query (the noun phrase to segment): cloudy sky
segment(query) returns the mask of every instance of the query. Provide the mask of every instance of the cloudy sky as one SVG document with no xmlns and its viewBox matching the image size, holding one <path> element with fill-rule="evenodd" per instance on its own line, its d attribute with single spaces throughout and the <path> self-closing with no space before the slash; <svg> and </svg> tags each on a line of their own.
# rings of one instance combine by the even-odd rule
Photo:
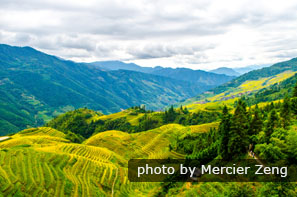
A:
<svg viewBox="0 0 297 197">
<path fill-rule="evenodd" d="M 47 53 L 76 61 L 82 61 L 119 60 L 129 62 L 134 62 L 143 66 L 153 66 L 160 65 L 170 67 L 187 67 L 195 69 L 209 69 L 223 66 L 232 67 L 239 67 L 257 64 L 268 64 L 297 57 L 297 0 L 268 1 L 264 0 L 179 0 L 83 0 L 0 0 L 0 42 L 20 46 L 31 46 Z"/>
</svg>

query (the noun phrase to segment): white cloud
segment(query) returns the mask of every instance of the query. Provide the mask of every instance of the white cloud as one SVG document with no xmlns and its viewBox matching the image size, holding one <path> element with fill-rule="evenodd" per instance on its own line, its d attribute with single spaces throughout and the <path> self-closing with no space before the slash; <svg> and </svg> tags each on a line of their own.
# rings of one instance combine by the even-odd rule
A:
<svg viewBox="0 0 297 197">
<path fill-rule="evenodd" d="M 67 0 L 63 1 L 55 0 L 40 1 L 36 0 L 2 0 L 0 10 L 0 42 L 14 45 L 31 46 L 51 54 L 76 61 L 119 60 L 137 63 L 146 66 L 154 66 L 158 65 L 174 67 L 188 67 L 196 69 L 209 69 L 222 66 L 236 67 L 254 64 L 265 64 L 285 60 L 297 56 L 297 40 L 296 36 L 297 18 L 297 2 L 293 0 L 280 1 L 276 0 L 267 1 L 263 0 L 243 0 L 239 1 L 233 0 L 200 0 L 196 1 L 188 0 L 134 0 L 129 1 L 117 0 Z"/>
</svg>

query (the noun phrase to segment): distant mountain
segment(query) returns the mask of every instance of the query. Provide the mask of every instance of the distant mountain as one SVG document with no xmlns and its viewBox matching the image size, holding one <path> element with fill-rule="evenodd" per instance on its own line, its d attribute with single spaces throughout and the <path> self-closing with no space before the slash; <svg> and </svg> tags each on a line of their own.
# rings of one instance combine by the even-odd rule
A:
<svg viewBox="0 0 297 197">
<path fill-rule="evenodd" d="M 234 78 L 234 76 L 230 77 L 223 74 L 217 74 L 204 71 L 200 70 L 194 70 L 186 68 L 170 68 L 158 66 L 156 67 L 142 67 L 136 64 L 132 63 L 126 63 L 119 61 L 102 61 L 98 62 L 95 62 L 87 64 L 88 65 L 96 66 L 97 67 L 108 70 L 119 70 L 121 69 L 126 70 L 130 70 L 162 76 L 167 77 L 174 79 L 197 83 L 196 84 L 198 85 L 208 85 L 212 87 L 214 87 L 222 84 L 229 81 Z"/>
<path fill-rule="evenodd" d="M 104 71 L 93 66 L 67 61 L 41 52 L 29 47 L 14 47 L 7 45 L 0 45 L 0 132 L 8 133 L 32 126 L 38 126 L 49 120 L 59 113 L 82 107 L 86 107 L 106 113 L 117 112 L 129 107 L 137 105 L 144 104 L 150 109 L 159 109 L 170 104 L 193 96 L 212 87 L 204 84 L 199 84 L 145 73 L 123 70 Z"/>
<path fill-rule="evenodd" d="M 260 65 L 255 65 L 243 67 L 235 68 L 231 68 L 238 73 L 243 74 L 247 73 L 254 70 L 260 69 L 262 68 L 271 66 L 271 64 L 264 64 Z"/>
<path fill-rule="evenodd" d="M 210 72 L 218 74 L 224 74 L 228 76 L 239 76 L 240 74 L 241 73 L 237 72 L 231 68 L 223 67 L 218 68 L 213 70 L 208 71 Z"/>
<path fill-rule="evenodd" d="M 89 65 L 93 65 L 106 70 L 121 70 L 119 69 L 127 70 L 136 71 L 140 72 L 149 73 L 153 71 L 155 69 L 151 67 L 142 67 L 136 64 L 132 63 L 126 63 L 119 61 L 96 61 L 98 62 L 86 63 Z"/>
<path fill-rule="evenodd" d="M 151 74 L 162 76 L 166 76 L 175 79 L 179 80 L 183 80 L 191 82 L 198 84 L 203 84 L 215 87 L 219 85 L 227 82 L 235 78 L 235 77 L 219 74 L 212 73 L 200 70 L 194 70 L 186 68 L 170 68 L 156 67 Z"/>
</svg>

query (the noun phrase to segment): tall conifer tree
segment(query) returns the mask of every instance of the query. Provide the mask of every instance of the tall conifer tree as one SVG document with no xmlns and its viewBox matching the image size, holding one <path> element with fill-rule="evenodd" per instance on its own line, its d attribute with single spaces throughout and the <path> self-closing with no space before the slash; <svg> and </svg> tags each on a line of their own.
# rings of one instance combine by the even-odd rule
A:
<svg viewBox="0 0 297 197">
<path fill-rule="evenodd" d="M 249 119 L 248 114 L 246 110 L 246 104 L 240 99 L 235 110 L 235 112 L 231 120 L 230 134 L 230 138 L 228 144 L 228 154 L 232 156 L 244 153 L 248 148 L 248 139 Z"/>
<path fill-rule="evenodd" d="M 285 129 L 287 129 L 290 124 L 291 114 L 291 110 L 290 101 L 287 95 L 284 99 L 283 103 L 282 103 L 280 112 L 282 127 Z"/>
<path fill-rule="evenodd" d="M 297 97 L 297 82 L 296 84 L 293 91 L 293 97 Z"/>
<path fill-rule="evenodd" d="M 270 113 L 268 117 L 268 121 L 265 128 L 265 132 L 267 141 L 269 141 L 270 137 L 278 123 L 278 119 L 277 114 L 275 109 L 273 109 Z"/>
<path fill-rule="evenodd" d="M 291 100 L 291 108 L 294 115 L 297 115 L 297 82 L 294 88 L 292 97 L 293 97 Z"/>
<path fill-rule="evenodd" d="M 221 123 L 220 122 L 218 133 L 219 131 L 220 141 L 218 151 L 222 158 L 228 160 L 230 157 L 228 153 L 228 143 L 230 135 L 229 133 L 230 133 L 231 120 L 231 116 L 228 110 L 227 106 L 224 106 L 223 111 Z"/>
<path fill-rule="evenodd" d="M 255 135 L 257 134 L 262 130 L 263 124 L 261 113 L 259 107 L 258 109 L 258 105 L 256 104 L 253 115 L 252 120 L 251 122 L 249 131 L 249 135 Z"/>
</svg>

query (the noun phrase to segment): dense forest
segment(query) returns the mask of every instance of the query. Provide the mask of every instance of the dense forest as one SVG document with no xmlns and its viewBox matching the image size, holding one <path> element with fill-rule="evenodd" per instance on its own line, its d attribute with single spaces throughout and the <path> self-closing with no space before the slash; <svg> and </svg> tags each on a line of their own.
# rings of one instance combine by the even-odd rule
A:
<svg viewBox="0 0 297 197">
<path fill-rule="evenodd" d="M 66 133 L 69 131 L 75 133 L 82 138 L 87 138 L 100 132 L 111 130 L 117 130 L 124 131 L 130 133 L 135 133 L 152 129 L 160 127 L 160 126 L 172 123 L 175 123 L 183 125 L 195 125 L 213 122 L 219 120 L 220 116 L 220 112 L 216 112 L 200 111 L 196 113 L 190 113 L 186 107 L 180 106 L 180 108 L 176 109 L 172 106 L 168 109 L 163 112 L 154 112 L 150 110 L 146 110 L 144 106 L 136 106 L 129 109 L 129 115 L 136 116 L 140 115 L 144 115 L 138 119 L 138 123 L 136 125 L 132 125 L 127 119 L 127 117 L 122 117 L 114 119 L 100 120 L 102 119 L 88 121 L 94 114 L 102 116 L 103 114 L 84 108 L 78 109 L 61 115 L 57 117 L 45 125 Z"/>
<path fill-rule="evenodd" d="M 175 147 L 169 147 L 176 151 L 185 153 L 188 159 L 193 159 L 202 163 L 208 163 L 215 159 L 221 159 L 227 161 L 234 161 L 247 158 L 247 153 L 250 151 L 254 152 L 257 157 L 265 161 L 275 165 L 286 165 L 297 164 L 297 131 L 297 82 L 290 97 L 287 95 L 282 102 L 272 102 L 260 107 L 257 104 L 248 108 L 243 98 L 238 100 L 233 115 L 225 105 L 222 113 L 220 123 L 217 129 L 213 128 L 207 133 L 191 135 L 178 140 Z M 266 183 L 261 187 L 254 191 L 253 184 L 239 184 L 235 187 L 230 188 L 223 194 L 227 196 L 296 196 L 296 183 L 279 182 L 273 183 Z M 158 194 L 163 195 L 170 193 L 172 195 L 177 194 L 175 188 L 183 184 L 177 183 L 163 183 L 163 190 Z"/>
</svg>

